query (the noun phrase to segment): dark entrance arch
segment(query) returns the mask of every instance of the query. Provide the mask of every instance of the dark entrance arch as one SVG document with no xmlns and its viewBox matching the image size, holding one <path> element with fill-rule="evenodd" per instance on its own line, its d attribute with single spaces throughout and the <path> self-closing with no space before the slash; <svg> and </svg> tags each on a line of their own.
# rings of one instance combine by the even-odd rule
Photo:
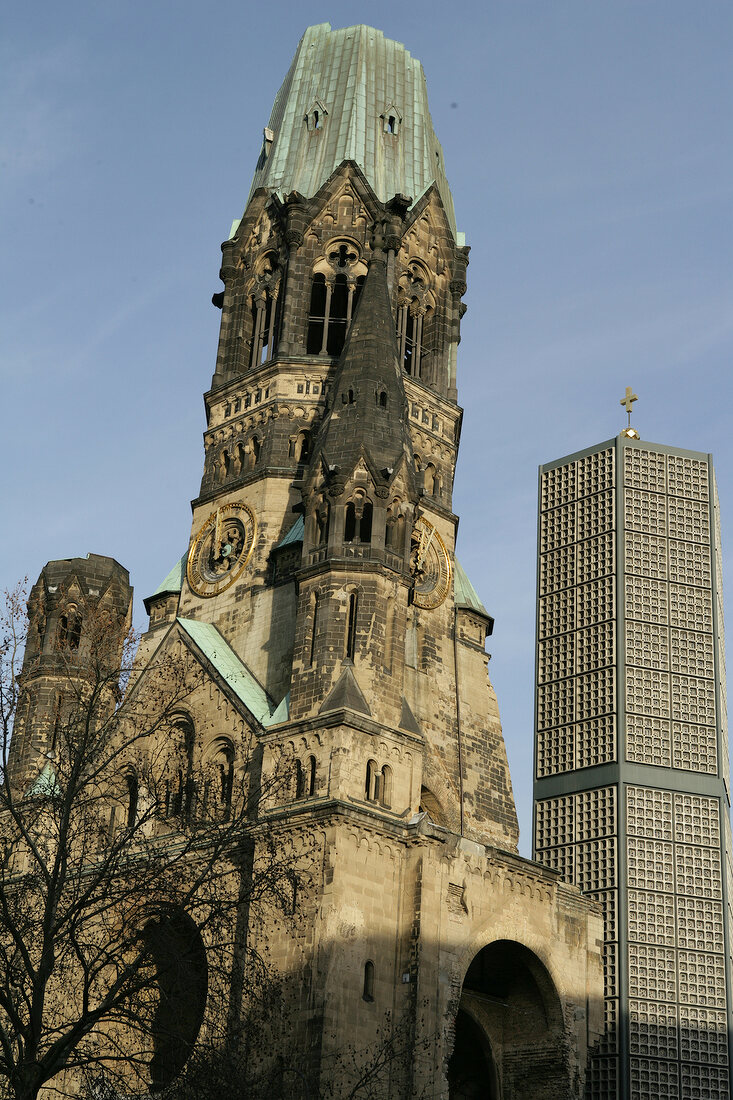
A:
<svg viewBox="0 0 733 1100">
<path fill-rule="evenodd" d="M 455 1043 L 448 1070 L 449 1092 L 450 1100 L 499 1100 L 498 1083 L 495 1063 L 488 1038 L 481 1026 L 463 1009 L 458 1010 L 455 1026 Z"/>
<path fill-rule="evenodd" d="M 502 940 L 486 945 L 473 959 L 465 975 L 455 1026 L 455 1044 L 448 1066 L 449 1100 L 564 1100 L 572 1094 L 561 1003 L 553 982 L 545 966 L 533 952 L 515 941 Z"/>
<path fill-rule="evenodd" d="M 205 948 L 197 927 L 191 917 L 181 910 L 171 909 L 160 913 L 146 925 L 143 934 L 154 963 L 158 996 L 152 1023 L 153 1053 L 149 1064 L 150 1092 L 154 1094 L 162 1091 L 179 1075 L 191 1053 L 202 1023 L 207 998 L 208 976 Z"/>
</svg>

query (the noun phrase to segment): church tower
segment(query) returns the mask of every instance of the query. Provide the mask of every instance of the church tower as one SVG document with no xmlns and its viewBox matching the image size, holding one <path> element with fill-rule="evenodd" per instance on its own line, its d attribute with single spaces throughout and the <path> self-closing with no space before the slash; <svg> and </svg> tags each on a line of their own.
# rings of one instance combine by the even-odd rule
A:
<svg viewBox="0 0 733 1100">
<path fill-rule="evenodd" d="M 725 1100 L 730 1096 L 732 863 L 719 508 L 711 455 L 641 441 L 632 427 L 612 440 L 540 467 L 536 722 L 535 857 L 584 890 L 603 907 L 606 1028 L 589 1066 L 591 1100 L 697 1097 Z"/>
<path fill-rule="evenodd" d="M 185 640 L 257 741 L 265 778 L 290 760 L 293 780 L 264 799 L 257 812 L 282 830 L 282 843 L 316 848 L 309 889 L 293 903 L 296 931 L 264 916 L 252 917 L 246 936 L 278 968 L 289 996 L 279 1034 L 259 1052 L 263 1073 L 295 1073 L 314 1094 L 390 1049 L 376 1096 L 462 1096 L 487 1085 L 490 1097 L 570 1098 L 584 1071 L 586 1046 L 597 1036 L 601 989 L 598 917 L 577 891 L 517 854 L 518 828 L 496 698 L 489 680 L 485 642 L 494 624 L 455 556 L 457 524 L 451 501 L 462 415 L 457 399 L 456 367 L 469 251 L 458 232 L 440 146 L 432 128 L 422 67 L 402 46 L 365 25 L 335 30 L 324 24 L 306 30 L 272 110 L 245 210 L 222 247 L 221 331 L 214 375 L 205 399 L 204 470 L 194 507 L 190 541 L 180 561 L 146 602 L 151 621 L 140 652 L 153 653 L 174 635 Z M 192 720 L 190 740 L 216 737 L 220 715 L 213 704 L 200 729 Z M 233 745 L 228 767 L 240 767 Z"/>
<path fill-rule="evenodd" d="M 495 704 L 491 728 L 485 730 L 470 688 L 474 676 L 486 680 L 484 645 L 492 621 L 477 599 L 456 605 L 454 552 L 457 521 L 450 506 L 462 412 L 457 403 L 456 363 L 469 251 L 457 230 L 440 147 L 432 129 L 422 68 L 402 46 L 363 26 L 332 32 L 325 24 L 307 30 L 272 110 L 246 211 L 223 246 L 222 291 L 213 298 L 223 312 L 217 364 L 206 402 L 205 464 L 177 601 L 163 590 L 147 601 L 154 629 L 176 616 L 212 623 L 288 717 L 303 722 L 350 700 L 379 724 L 425 740 L 419 788 L 404 795 L 415 810 L 429 806 L 436 819 L 515 850 L 519 833 Z M 387 781 L 365 778 L 362 785 L 371 802 Z M 359 90 L 364 65 L 369 75 L 367 102 Z M 480 725 L 488 742 L 477 746 L 474 731 Z M 377 771 L 393 766 L 380 758 Z"/>
<path fill-rule="evenodd" d="M 8 759 L 8 772 L 17 793 L 25 793 L 29 785 L 39 781 L 39 774 L 50 780 L 57 738 L 80 685 L 89 681 L 88 658 L 92 648 L 97 661 L 102 660 L 112 675 L 119 667 L 125 635 L 131 624 L 132 594 L 128 571 L 113 558 L 88 553 L 86 557 L 47 562 L 31 591 L 28 602 L 28 631 L 20 680 L 20 691 Z"/>
</svg>

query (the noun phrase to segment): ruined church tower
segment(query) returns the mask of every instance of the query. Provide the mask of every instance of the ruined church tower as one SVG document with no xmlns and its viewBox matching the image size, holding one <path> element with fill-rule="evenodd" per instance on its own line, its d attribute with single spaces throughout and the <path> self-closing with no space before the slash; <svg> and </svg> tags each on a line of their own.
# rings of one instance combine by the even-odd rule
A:
<svg viewBox="0 0 733 1100">
<path fill-rule="evenodd" d="M 455 556 L 457 523 L 451 501 L 461 423 L 456 373 L 469 251 L 458 231 L 440 145 L 432 128 L 422 67 L 404 47 L 365 25 L 335 30 L 323 24 L 307 29 L 274 103 L 245 210 L 222 247 L 221 331 L 214 375 L 205 399 L 204 467 L 185 554 L 146 603 L 151 623 L 142 648 L 153 652 L 174 629 L 181 632 L 258 738 L 264 775 L 285 758 L 294 761 L 294 782 L 260 809 L 290 834 L 315 838 L 319 862 L 312 892 L 297 905 L 298 932 L 260 923 L 248 932 L 279 968 L 292 995 L 286 1030 L 271 1046 L 318 1095 L 348 1055 L 358 1059 L 399 1034 L 403 1054 L 385 1067 L 384 1096 L 469 1096 L 558 1098 L 578 1095 L 588 1046 L 597 1035 L 602 992 L 599 914 L 552 871 L 517 856 L 517 822 L 495 694 L 488 678 L 485 642 L 494 624 Z"/>
</svg>

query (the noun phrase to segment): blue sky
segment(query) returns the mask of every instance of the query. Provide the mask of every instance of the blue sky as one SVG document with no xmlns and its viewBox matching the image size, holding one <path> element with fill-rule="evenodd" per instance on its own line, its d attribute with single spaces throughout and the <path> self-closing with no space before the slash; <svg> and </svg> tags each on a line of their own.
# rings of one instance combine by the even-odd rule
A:
<svg viewBox="0 0 733 1100">
<path fill-rule="evenodd" d="M 526 854 L 530 847 L 537 465 L 615 435 L 625 423 L 619 400 L 628 384 L 640 395 L 634 419 L 643 439 L 714 452 L 721 493 L 728 596 L 733 592 L 733 264 L 733 6 L 726 0 L 530 0 L 453 4 L 279 4 L 171 2 L 38 2 L 0 16 L 0 202 L 4 234 L 0 274 L 4 539 L 0 547 L 0 583 L 36 576 L 46 560 L 95 552 L 113 555 L 131 570 L 140 626 L 143 602 L 186 547 L 202 463 L 203 393 L 213 372 L 220 314 L 209 303 L 218 288 L 219 246 L 243 208 L 272 101 L 306 24 L 368 22 L 404 44 L 425 66 L 435 129 L 442 143 L 460 227 L 472 248 L 459 368 L 459 399 L 466 409 L 454 505 L 460 515 L 459 556 L 496 621 L 490 667 L 503 717 Z"/>
</svg>

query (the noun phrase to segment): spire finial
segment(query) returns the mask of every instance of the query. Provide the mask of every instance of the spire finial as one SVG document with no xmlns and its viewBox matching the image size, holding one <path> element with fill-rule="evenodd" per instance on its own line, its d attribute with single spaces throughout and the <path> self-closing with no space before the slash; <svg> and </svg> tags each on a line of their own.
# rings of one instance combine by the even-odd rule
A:
<svg viewBox="0 0 733 1100">
<path fill-rule="evenodd" d="M 633 387 L 627 386 L 625 390 L 625 394 L 620 403 L 626 410 L 628 418 L 628 423 L 627 427 L 621 434 L 629 438 L 638 439 L 640 438 L 638 431 L 631 427 L 631 415 L 633 403 L 638 400 L 638 396 L 633 393 Z"/>
</svg>

